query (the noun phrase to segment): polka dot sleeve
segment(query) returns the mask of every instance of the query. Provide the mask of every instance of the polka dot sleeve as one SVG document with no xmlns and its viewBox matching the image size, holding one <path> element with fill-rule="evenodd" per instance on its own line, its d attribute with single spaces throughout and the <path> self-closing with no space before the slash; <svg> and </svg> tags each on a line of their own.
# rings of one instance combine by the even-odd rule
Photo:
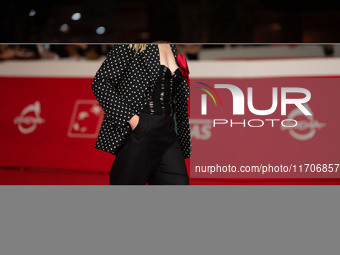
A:
<svg viewBox="0 0 340 255">
<path fill-rule="evenodd" d="M 116 91 L 116 86 L 119 86 L 119 82 L 132 61 L 133 55 L 132 50 L 128 48 L 128 44 L 115 44 L 111 50 L 107 54 L 106 59 L 105 59 L 96 73 L 91 85 L 91 88 L 98 102 L 105 114 L 109 116 L 118 127 L 125 126 L 134 114 L 134 111 L 130 108 L 129 104 L 125 98 Z"/>
</svg>

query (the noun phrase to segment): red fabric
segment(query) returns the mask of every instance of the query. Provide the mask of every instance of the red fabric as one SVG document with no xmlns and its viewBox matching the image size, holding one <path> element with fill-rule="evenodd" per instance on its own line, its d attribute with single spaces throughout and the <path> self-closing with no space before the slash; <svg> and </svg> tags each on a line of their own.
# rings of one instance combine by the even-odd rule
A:
<svg viewBox="0 0 340 255">
<path fill-rule="evenodd" d="M 181 70 L 183 76 L 184 76 L 188 83 L 188 84 L 190 88 L 190 80 L 189 73 L 190 73 L 185 56 L 183 54 L 179 53 L 177 55 L 177 62 Z"/>
</svg>

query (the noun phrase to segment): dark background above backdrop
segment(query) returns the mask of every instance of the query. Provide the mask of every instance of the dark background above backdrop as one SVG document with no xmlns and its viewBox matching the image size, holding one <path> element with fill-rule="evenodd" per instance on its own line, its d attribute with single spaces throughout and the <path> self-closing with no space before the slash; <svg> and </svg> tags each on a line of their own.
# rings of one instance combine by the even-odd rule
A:
<svg viewBox="0 0 340 255">
<path fill-rule="evenodd" d="M 150 42 L 158 40 L 168 40 L 175 43 L 216 43 L 220 42 L 239 43 L 307 43 L 316 42 L 320 43 L 335 42 L 340 42 L 340 2 L 327 0 L 294 1 L 290 0 L 284 1 L 260 0 L 222 1 L 194 0 L 160 1 L 151 0 L 147 1 L 116 0 L 104 1 L 84 1 L 74 0 L 44 1 L 40 0 L 28 1 L 4 0 L 2 6 L 0 39 L 0 43 L 24 43 L 49 42 L 53 43 L 86 42 L 100 43 L 125 42 Z"/>
</svg>

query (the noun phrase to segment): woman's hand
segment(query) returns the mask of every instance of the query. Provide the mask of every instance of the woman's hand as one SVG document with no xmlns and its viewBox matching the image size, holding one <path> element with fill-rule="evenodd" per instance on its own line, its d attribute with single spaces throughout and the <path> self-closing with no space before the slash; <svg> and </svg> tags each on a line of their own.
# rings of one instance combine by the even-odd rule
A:
<svg viewBox="0 0 340 255">
<path fill-rule="evenodd" d="M 132 129 L 133 131 L 139 122 L 139 116 L 136 114 L 128 121 Z"/>
</svg>

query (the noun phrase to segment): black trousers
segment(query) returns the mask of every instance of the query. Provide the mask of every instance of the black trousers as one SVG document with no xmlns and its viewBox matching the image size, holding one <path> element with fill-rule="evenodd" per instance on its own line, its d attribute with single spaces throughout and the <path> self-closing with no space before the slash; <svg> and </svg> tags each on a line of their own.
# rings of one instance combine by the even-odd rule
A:
<svg viewBox="0 0 340 255">
<path fill-rule="evenodd" d="M 175 129 L 175 124 L 173 116 L 148 114 L 141 112 L 139 116 L 139 121 L 134 130 L 130 127 L 126 140 L 116 153 L 116 157 L 112 165 L 110 173 L 110 185 L 121 185 L 125 184 L 130 185 L 160 185 L 189 185 L 189 179 L 183 155 L 181 150 L 179 141 Z"/>
</svg>

